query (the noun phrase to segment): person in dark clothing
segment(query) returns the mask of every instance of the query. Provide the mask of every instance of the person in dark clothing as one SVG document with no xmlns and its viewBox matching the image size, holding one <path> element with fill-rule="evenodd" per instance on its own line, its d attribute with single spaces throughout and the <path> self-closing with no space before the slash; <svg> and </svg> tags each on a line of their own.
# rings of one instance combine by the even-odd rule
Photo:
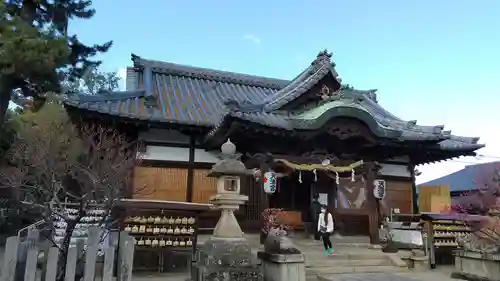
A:
<svg viewBox="0 0 500 281">
<path fill-rule="evenodd" d="M 310 212 L 311 220 L 312 224 L 311 231 L 314 235 L 314 239 L 316 240 L 320 240 L 321 239 L 321 235 L 318 231 L 318 218 L 321 211 L 322 204 L 318 201 L 319 199 L 319 194 L 315 193 L 313 197 L 313 200 L 310 207 Z"/>
</svg>

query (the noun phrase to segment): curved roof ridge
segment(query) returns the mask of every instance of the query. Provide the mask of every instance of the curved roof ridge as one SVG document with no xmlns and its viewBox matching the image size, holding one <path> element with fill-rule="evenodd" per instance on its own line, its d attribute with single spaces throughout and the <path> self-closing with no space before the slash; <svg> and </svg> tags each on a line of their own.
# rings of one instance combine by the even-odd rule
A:
<svg viewBox="0 0 500 281">
<path fill-rule="evenodd" d="M 260 76 L 240 73 L 213 69 L 193 66 L 161 61 L 145 59 L 134 54 L 132 54 L 132 60 L 136 68 L 150 67 L 156 73 L 168 74 L 180 76 L 209 80 L 253 86 L 266 88 L 281 89 L 290 83 L 290 81 L 281 79 Z"/>
<path fill-rule="evenodd" d="M 444 129 L 444 125 L 417 125 L 417 120 L 411 120 L 407 121 L 400 118 L 389 111 L 369 97 L 367 94 L 362 94 L 366 97 L 365 101 L 370 109 L 380 114 L 380 121 L 390 123 L 390 125 L 394 125 L 406 130 L 410 131 L 426 133 L 442 135 Z"/>
<path fill-rule="evenodd" d="M 480 137 L 468 137 L 453 135 L 451 135 L 450 138 L 450 140 L 452 140 L 467 143 L 474 144 L 478 144 Z"/>
<path fill-rule="evenodd" d="M 77 93 L 73 93 L 64 95 L 64 99 L 69 100 L 83 102 L 97 102 L 116 101 L 129 99 L 134 98 L 138 98 L 146 96 L 146 92 L 143 88 L 138 90 L 122 91 L 102 91 L 94 95 L 89 95 Z"/>
<path fill-rule="evenodd" d="M 311 64 L 311 65 L 294 78 L 289 84 L 268 98 L 265 103 L 265 109 L 268 111 L 276 110 L 297 98 L 298 97 L 307 92 L 323 78 L 330 73 L 332 74 L 334 78 L 340 85 L 341 81 L 335 69 L 335 64 L 331 61 L 332 53 L 330 53 L 326 50 L 319 52 L 315 60 Z"/>
</svg>

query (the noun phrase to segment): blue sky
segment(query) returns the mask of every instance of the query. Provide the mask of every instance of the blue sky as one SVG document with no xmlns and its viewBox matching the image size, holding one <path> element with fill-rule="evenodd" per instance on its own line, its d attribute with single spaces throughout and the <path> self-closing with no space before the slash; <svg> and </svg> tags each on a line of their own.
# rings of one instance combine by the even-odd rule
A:
<svg viewBox="0 0 500 281">
<path fill-rule="evenodd" d="M 500 0 L 439 0 L 400 1 L 395 0 L 265 1 L 190 0 L 180 1 L 153 0 L 141 1 L 102 0 L 93 2 L 98 14 L 93 19 L 73 22 L 70 29 L 86 42 L 96 43 L 114 39 L 114 45 L 109 52 L 98 57 L 104 61 L 103 70 L 122 71 L 130 62 L 130 53 L 153 59 L 266 76 L 291 79 L 305 68 L 320 50 L 327 49 L 333 52 L 338 72 L 343 81 L 361 89 L 379 89 L 379 102 L 399 117 L 409 120 L 417 119 L 420 125 L 434 125 L 443 124 L 455 134 L 481 137 L 488 146 L 481 153 L 500 157 L 500 138 L 496 132 L 495 114 L 500 101 Z M 420 168 L 424 173 L 419 180 L 424 181 L 461 168 L 467 163 L 496 159 L 465 159 Z"/>
</svg>

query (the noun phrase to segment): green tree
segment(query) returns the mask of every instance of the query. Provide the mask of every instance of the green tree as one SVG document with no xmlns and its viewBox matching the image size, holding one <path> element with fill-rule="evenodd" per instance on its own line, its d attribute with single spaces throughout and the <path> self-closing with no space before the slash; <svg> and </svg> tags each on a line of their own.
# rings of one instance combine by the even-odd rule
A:
<svg viewBox="0 0 500 281">
<path fill-rule="evenodd" d="M 6 153 L 9 149 L 11 145 L 15 140 L 16 133 L 19 127 L 19 118 L 20 111 L 19 113 L 20 107 L 15 109 L 8 109 L 6 115 L 4 126 L 0 126 L 0 165 L 2 165 L 2 161 L 4 158 Z"/>
<path fill-rule="evenodd" d="M 71 19 L 89 19 L 95 14 L 95 10 L 90 8 L 91 0 L 6 0 L 0 2 L 0 126 L 3 124 L 8 105 L 14 91 L 19 90 L 26 97 L 34 97 L 34 105 L 37 109 L 44 102 L 46 93 L 51 92 L 59 93 L 61 89 L 61 82 L 65 80 L 75 80 L 81 78 L 87 68 L 99 65 L 101 63 L 90 59 L 100 52 L 105 52 L 113 45 L 111 41 L 101 45 L 95 45 L 89 46 L 82 43 L 77 36 L 68 34 L 68 26 Z"/>
<path fill-rule="evenodd" d="M 116 72 L 102 72 L 95 68 L 91 68 L 79 79 L 67 80 L 63 82 L 63 91 L 66 92 L 86 94 L 93 95 L 97 94 L 101 91 L 111 91 L 118 90 L 120 78 Z"/>
</svg>

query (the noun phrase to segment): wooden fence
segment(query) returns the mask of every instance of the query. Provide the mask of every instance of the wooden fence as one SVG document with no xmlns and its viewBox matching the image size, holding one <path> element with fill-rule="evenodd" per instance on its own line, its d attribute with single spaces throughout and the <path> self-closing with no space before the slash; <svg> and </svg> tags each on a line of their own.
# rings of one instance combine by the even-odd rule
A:
<svg viewBox="0 0 500 281">
<path fill-rule="evenodd" d="M 86 242 L 82 239 L 77 241 L 76 245 L 69 248 L 66 262 L 65 281 L 75 281 L 75 276 L 83 274 L 82 281 L 94 281 L 97 275 L 101 277 L 103 281 L 131 281 L 134 252 L 134 238 L 123 232 L 118 234 L 112 235 L 104 249 L 104 260 L 102 272 L 97 272 L 96 265 L 101 237 L 102 229 L 93 227 L 88 230 L 88 237 Z M 37 266 L 42 263 L 42 273 L 41 280 L 48 281 L 55 281 L 57 276 L 57 268 L 59 260 L 59 247 L 50 247 L 45 249 L 41 249 L 41 243 L 38 243 L 38 237 L 35 230 L 22 242 L 19 236 L 9 237 L 7 240 L 2 266 L 0 272 L 0 281 L 37 281 Z M 84 260 L 83 269 L 77 267 L 79 258 Z M 117 259 L 115 261 L 115 253 L 118 253 Z M 115 280 L 115 272 L 117 276 Z"/>
</svg>

